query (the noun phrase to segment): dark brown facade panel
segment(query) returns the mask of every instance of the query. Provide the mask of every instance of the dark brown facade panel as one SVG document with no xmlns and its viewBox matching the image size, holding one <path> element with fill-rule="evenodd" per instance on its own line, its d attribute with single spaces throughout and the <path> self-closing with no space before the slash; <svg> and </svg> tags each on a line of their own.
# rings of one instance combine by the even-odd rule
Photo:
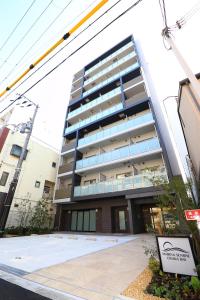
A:
<svg viewBox="0 0 200 300">
<path fill-rule="evenodd" d="M 75 203 L 74 204 L 62 205 L 61 219 L 60 226 L 60 230 L 66 230 L 70 231 L 69 220 L 69 215 L 71 215 L 67 212 L 73 210 L 96 209 L 97 210 L 96 219 L 96 231 L 99 232 L 105 233 L 109 233 L 113 232 L 112 215 L 112 208 L 117 207 L 124 206 L 128 206 L 127 201 L 128 200 L 120 198 L 122 199 L 113 199 L 109 200 L 107 199 L 103 199 L 95 201 L 87 201 Z"/>
</svg>

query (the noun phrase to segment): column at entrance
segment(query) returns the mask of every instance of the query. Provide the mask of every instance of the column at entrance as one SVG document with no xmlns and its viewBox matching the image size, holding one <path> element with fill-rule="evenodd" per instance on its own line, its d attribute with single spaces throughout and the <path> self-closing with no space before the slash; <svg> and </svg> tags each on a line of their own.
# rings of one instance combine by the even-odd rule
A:
<svg viewBox="0 0 200 300">
<path fill-rule="evenodd" d="M 134 234 L 143 233 L 145 232 L 145 228 L 143 216 L 142 209 L 141 205 L 137 204 L 134 204 L 134 202 L 130 200 L 129 200 L 131 204 L 132 216 L 132 220 L 133 232 Z"/>
</svg>

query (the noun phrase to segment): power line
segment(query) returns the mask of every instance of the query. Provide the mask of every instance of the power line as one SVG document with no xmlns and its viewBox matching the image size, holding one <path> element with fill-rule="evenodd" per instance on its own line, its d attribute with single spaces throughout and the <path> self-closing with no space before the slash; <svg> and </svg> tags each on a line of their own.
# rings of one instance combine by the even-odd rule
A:
<svg viewBox="0 0 200 300">
<path fill-rule="evenodd" d="M 43 36 L 52 26 L 64 12 L 66 10 L 73 0 L 70 0 L 67 4 L 61 11 L 53 20 L 42 33 L 36 40 L 29 48 L 25 53 L 8 73 L 5 77 L 1 82 L 0 85 L 2 85 L 5 80 L 11 75 L 16 68 L 26 56 L 32 49 L 41 39 Z"/>
<path fill-rule="evenodd" d="M 165 1 L 163 0 L 159 0 L 159 3 L 160 7 L 163 20 L 164 26 L 167 27 L 167 19 L 166 14 Z"/>
<path fill-rule="evenodd" d="M 25 17 L 36 1 L 37 0 L 33 0 L 31 4 L 28 8 L 24 14 L 18 22 L 12 31 L 4 42 L 0 48 L 0 50 L 2 50 L 10 39 L 14 33 L 17 29 L 18 27 L 21 23 Z"/>
<path fill-rule="evenodd" d="M 13 106 L 14 103 L 20 99 L 21 99 L 21 96 L 17 97 L 15 100 L 11 101 L 13 102 L 11 103 L 6 107 L 2 110 L 1 109 L 0 114 L 7 110 L 9 107 Z"/>
<path fill-rule="evenodd" d="M 40 66 L 32 73 L 27 77 L 15 88 L 6 96 L 5 96 L 3 100 L 4 100 L 8 97 L 17 89 L 30 78 L 36 73 L 45 65 L 50 61 L 66 47 L 83 33 L 100 19 L 107 13 L 112 9 L 119 3 L 123 0 L 119 0 L 114 4 L 98 17 L 93 21 L 86 27 L 81 31 L 72 39 L 65 45 L 61 48 L 46 61 Z M 138 1 L 139 2 L 143 0 Z M 17 99 L 16 100 L 17 102 Z"/>
<path fill-rule="evenodd" d="M 30 32 L 37 23 L 42 16 L 46 11 L 52 3 L 55 0 L 50 0 L 50 1 L 43 11 L 41 13 L 36 19 L 26 32 L 17 44 L 12 50 L 6 58 L 4 62 L 0 65 L 0 70 L 4 65 L 6 61 L 7 63 L 7 61 L 13 54 L 16 50 L 21 44 L 22 42 Z"/>
<path fill-rule="evenodd" d="M 161 12 L 163 19 L 165 28 L 164 28 L 162 33 L 164 37 L 171 34 L 174 30 L 177 30 L 182 28 L 182 26 L 184 26 L 188 20 L 192 18 L 200 9 L 200 1 L 197 2 L 185 15 L 178 20 L 177 20 L 175 24 L 171 26 L 167 26 L 167 22 L 166 11 L 165 4 L 164 0 L 161 0 L 159 0 L 159 1 Z M 162 5 L 161 2 L 161 1 L 162 1 Z"/>
<path fill-rule="evenodd" d="M 42 61 L 52 52 L 59 46 L 75 32 L 86 22 L 98 11 L 110 0 L 102 0 L 90 11 L 77 23 L 67 32 L 55 43 L 49 48 L 47 49 L 45 53 L 44 53 L 34 62 L 13 82 L 8 86 L 6 88 L 3 92 L 0 93 L 0 97 L 1 97 L 14 86 L 24 77 L 36 66 Z"/>
<path fill-rule="evenodd" d="M 127 9 L 120 14 L 110 22 L 94 35 L 79 47 L 75 50 L 58 64 L 53 68 L 37 81 L 30 87 L 24 92 L 20 95 L 22 96 L 29 91 L 44 79 L 47 77 L 54 71 L 58 68 L 66 61 L 80 50 L 84 47 L 101 33 L 116 21 L 128 12 L 133 8 L 139 4 L 142 0 L 138 0 L 132 5 L 127 8 L 129 9 Z"/>
<path fill-rule="evenodd" d="M 65 27 L 65 29 L 67 25 L 68 26 L 71 24 L 86 11 L 98 0 L 95 0 L 85 8 L 82 12 L 77 15 L 76 16 L 75 18 L 68 23 Z M 19 61 L 13 68 L 6 76 L 1 82 L 0 85 L 1 86 L 6 79 L 10 76 L 16 67 L 19 63 Z M 67 7 L 70 3 L 65 7 L 64 8 L 64 9 L 67 8 Z M 29 48 L 31 49 L 34 45 L 33 45 Z M 27 53 L 24 55 L 25 56 Z"/>
<path fill-rule="evenodd" d="M 185 14 L 182 19 L 185 19 L 183 20 L 187 21 L 195 15 L 200 9 L 200 1 L 198 1 L 192 8 L 192 9 Z"/>
</svg>

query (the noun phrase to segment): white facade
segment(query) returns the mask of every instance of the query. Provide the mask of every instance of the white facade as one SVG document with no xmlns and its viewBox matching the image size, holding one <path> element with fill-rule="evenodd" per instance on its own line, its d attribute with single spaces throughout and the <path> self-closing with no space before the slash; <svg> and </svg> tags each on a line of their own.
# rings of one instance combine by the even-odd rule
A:
<svg viewBox="0 0 200 300">
<path fill-rule="evenodd" d="M 39 200 L 45 197 L 51 200 L 53 196 L 54 187 L 56 175 L 56 171 L 58 162 L 58 153 L 47 145 L 40 143 L 36 139 L 31 138 L 28 146 L 28 150 L 26 158 L 23 163 L 22 168 L 14 198 L 12 204 L 6 227 L 17 226 L 18 221 L 17 217 L 20 206 L 23 201 L 30 203 L 32 209 Z M 16 150 L 16 146 L 12 145 L 23 146 L 25 135 L 18 133 L 13 133 L 10 131 L 6 139 L 0 154 L 0 180 L 4 171 L 9 175 L 5 183 L 0 181 L 0 193 L 7 193 L 19 158 L 11 153 Z M 55 210 L 51 210 L 53 215 L 54 211 Z"/>
</svg>

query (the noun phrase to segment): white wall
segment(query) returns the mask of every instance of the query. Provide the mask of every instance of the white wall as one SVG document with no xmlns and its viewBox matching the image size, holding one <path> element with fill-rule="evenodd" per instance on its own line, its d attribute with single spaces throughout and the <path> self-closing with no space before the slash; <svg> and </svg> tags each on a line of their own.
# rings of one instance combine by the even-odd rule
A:
<svg viewBox="0 0 200 300">
<path fill-rule="evenodd" d="M 11 226 L 16 224 L 16 217 L 17 209 L 14 204 L 18 204 L 24 199 L 28 199 L 30 202 L 32 207 L 34 207 L 38 200 L 42 199 L 45 182 L 45 180 L 50 182 L 55 183 L 57 166 L 58 166 L 58 153 L 52 149 L 37 142 L 31 139 L 28 146 L 28 152 L 26 160 L 23 161 L 22 169 L 13 201 L 7 223 L 7 226 Z M 13 133 L 9 132 L 9 134 L 6 140 L 2 150 L 0 154 L 0 161 L 1 165 L 0 170 L 0 177 L 3 171 L 9 172 L 9 176 L 5 186 L 0 186 L 0 192 L 7 192 L 9 188 L 10 183 L 13 177 L 18 158 L 11 155 L 10 154 L 11 149 L 13 144 L 23 146 L 25 136 L 19 133 Z M 39 188 L 35 187 L 35 182 L 37 181 L 41 182 Z M 56 168 L 52 167 L 52 162 L 56 162 Z"/>
</svg>

